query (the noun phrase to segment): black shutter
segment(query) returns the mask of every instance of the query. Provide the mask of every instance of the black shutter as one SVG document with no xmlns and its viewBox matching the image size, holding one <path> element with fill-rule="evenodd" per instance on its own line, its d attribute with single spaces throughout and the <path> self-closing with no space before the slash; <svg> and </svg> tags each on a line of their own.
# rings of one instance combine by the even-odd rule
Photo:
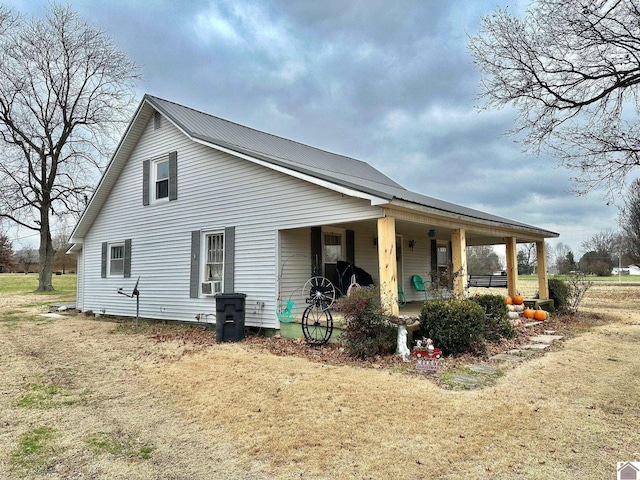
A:
<svg viewBox="0 0 640 480">
<path fill-rule="evenodd" d="M 223 293 L 234 293 L 234 266 L 235 260 L 234 256 L 235 254 L 235 227 L 226 227 L 224 233 L 224 278 Z"/>
<path fill-rule="evenodd" d="M 447 270 L 449 274 L 449 283 L 448 287 L 453 290 L 453 281 L 455 277 L 455 273 L 453 270 L 453 262 L 452 247 L 452 243 L 450 240 L 448 243 L 448 261 Z"/>
<path fill-rule="evenodd" d="M 434 282 L 437 274 L 438 261 L 437 257 L 438 253 L 437 242 L 434 238 L 431 241 L 431 249 L 430 247 L 431 253 L 431 281 Z"/>
<path fill-rule="evenodd" d="M 177 152 L 175 151 L 169 153 L 169 183 L 168 188 L 169 200 L 176 200 L 177 198 Z"/>
<path fill-rule="evenodd" d="M 143 205 L 149 205 L 150 201 L 150 160 L 144 160 L 143 163 L 143 183 L 142 185 Z"/>
<path fill-rule="evenodd" d="M 199 268 L 200 266 L 200 230 L 191 231 L 191 252 L 190 275 L 190 298 L 199 298 L 200 278 Z"/>
<path fill-rule="evenodd" d="M 126 239 L 124 246 L 124 278 L 131 278 L 131 239 Z"/>
<path fill-rule="evenodd" d="M 353 265 L 355 265 L 355 232 L 352 230 L 346 230 L 346 256 L 348 261 Z"/>
<path fill-rule="evenodd" d="M 107 276 L 107 263 L 108 249 L 108 245 L 107 241 L 102 243 L 101 258 L 101 278 L 106 278 Z"/>
<path fill-rule="evenodd" d="M 322 227 L 311 227 L 311 276 L 318 276 L 322 275 Z"/>
</svg>

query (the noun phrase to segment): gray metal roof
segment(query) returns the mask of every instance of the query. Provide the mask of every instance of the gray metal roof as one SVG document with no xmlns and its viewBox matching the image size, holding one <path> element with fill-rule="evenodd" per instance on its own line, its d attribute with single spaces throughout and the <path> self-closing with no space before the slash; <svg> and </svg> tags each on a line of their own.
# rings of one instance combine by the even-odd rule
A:
<svg viewBox="0 0 640 480">
<path fill-rule="evenodd" d="M 536 227 L 420 194 L 406 189 L 365 162 L 319 149 L 250 128 L 153 96 L 145 95 L 118 146 L 88 205 L 70 237 L 71 243 L 81 243 L 110 193 L 154 111 L 159 111 L 191 138 L 209 145 L 221 147 L 233 152 L 266 162 L 270 164 L 345 188 L 349 190 L 362 193 L 389 203 L 407 202 L 403 207 L 418 211 L 425 208 L 447 216 L 458 216 L 463 219 L 507 227 L 529 233 L 537 237 L 557 237 L 556 233 Z"/>
<path fill-rule="evenodd" d="M 297 142 L 260 131 L 198 111 L 163 99 L 147 95 L 146 99 L 161 112 L 177 124 L 192 137 L 250 155 L 276 162 L 281 166 L 319 175 L 324 175 L 345 180 L 350 179 L 356 183 L 363 182 L 367 185 L 377 185 L 403 188 L 400 185 L 365 162 L 312 147 Z"/>
<path fill-rule="evenodd" d="M 508 226 L 533 230 L 546 237 L 556 237 L 557 233 L 424 195 L 406 189 L 367 163 L 353 158 L 332 153 L 297 142 L 260 131 L 189 108 L 154 96 L 146 95 L 143 101 L 147 100 L 151 105 L 167 117 L 193 138 L 263 160 L 282 167 L 388 200 L 398 199 L 433 209 L 479 220 L 499 223 Z"/>
</svg>

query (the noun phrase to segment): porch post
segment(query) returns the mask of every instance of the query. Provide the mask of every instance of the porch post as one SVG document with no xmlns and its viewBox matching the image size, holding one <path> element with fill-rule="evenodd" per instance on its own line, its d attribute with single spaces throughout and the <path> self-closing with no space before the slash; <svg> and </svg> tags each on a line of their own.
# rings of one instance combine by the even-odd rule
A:
<svg viewBox="0 0 640 480">
<path fill-rule="evenodd" d="M 548 300 L 549 298 L 548 279 L 547 268 L 546 249 L 544 241 L 537 241 L 536 244 L 537 261 L 538 273 L 538 280 L 539 298 L 543 300 Z"/>
<path fill-rule="evenodd" d="M 378 219 L 377 225 L 378 241 L 378 254 L 381 302 L 383 307 L 387 313 L 395 316 L 399 316 L 398 295 L 397 268 L 396 261 L 396 244 L 395 217 L 383 217 Z"/>
<path fill-rule="evenodd" d="M 506 253 L 507 275 L 508 295 L 513 296 L 517 295 L 518 291 L 517 279 L 518 275 L 517 268 L 517 260 L 516 237 L 506 237 Z"/>
<path fill-rule="evenodd" d="M 466 233 L 464 229 L 456 229 L 451 232 L 452 250 L 452 265 L 454 277 L 453 291 L 456 298 L 463 298 L 467 283 L 467 267 L 466 244 Z"/>
</svg>

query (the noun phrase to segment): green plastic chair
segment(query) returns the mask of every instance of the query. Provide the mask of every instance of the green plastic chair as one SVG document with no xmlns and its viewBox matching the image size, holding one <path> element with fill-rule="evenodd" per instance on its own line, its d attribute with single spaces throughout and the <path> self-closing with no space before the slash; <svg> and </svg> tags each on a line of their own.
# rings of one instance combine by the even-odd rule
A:
<svg viewBox="0 0 640 480">
<path fill-rule="evenodd" d="M 398 289 L 398 304 L 401 308 L 402 307 L 406 305 L 406 300 L 404 292 L 402 288 L 400 286 Z"/>
<path fill-rule="evenodd" d="M 423 281 L 422 277 L 418 275 L 413 275 L 411 278 L 412 285 L 414 289 L 418 292 L 423 292 L 425 296 L 425 301 L 428 300 L 428 292 Z"/>
</svg>

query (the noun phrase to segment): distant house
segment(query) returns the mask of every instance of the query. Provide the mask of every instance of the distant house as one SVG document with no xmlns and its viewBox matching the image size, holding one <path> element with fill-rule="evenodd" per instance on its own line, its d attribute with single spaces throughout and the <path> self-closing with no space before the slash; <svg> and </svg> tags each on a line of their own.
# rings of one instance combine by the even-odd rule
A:
<svg viewBox="0 0 640 480">
<path fill-rule="evenodd" d="M 617 267 L 613 268 L 612 273 L 614 275 L 640 275 L 640 266 L 631 264 L 620 269 Z"/>
<path fill-rule="evenodd" d="M 363 161 L 328 152 L 227 121 L 160 98 L 145 95 L 83 215 L 72 234 L 70 251 L 78 254 L 78 284 L 77 303 L 80 309 L 126 316 L 135 315 L 135 303 L 116 293 L 118 288 L 129 289 L 140 276 L 140 316 L 150 318 L 192 321 L 197 317 L 215 321 L 215 294 L 223 292 L 246 293 L 246 324 L 279 329 L 276 307 L 280 298 L 294 297 L 302 303 L 300 288 L 314 274 L 334 279 L 339 260 L 361 268 L 371 275 L 375 284 L 380 286 L 387 310 L 397 313 L 397 289 L 404 290 L 407 301 L 424 299 L 424 293 L 412 291 L 410 277 L 417 274 L 428 280 L 432 272 L 449 268 L 463 273 L 466 267 L 466 245 L 506 244 L 509 291 L 515 293 L 517 286 L 516 242 L 536 242 L 539 262 L 545 262 L 544 239 L 559 235 L 543 229 L 409 191 Z M 545 268 L 540 278 L 541 298 L 548 294 Z M 459 275 L 453 288 L 462 292 L 467 275 Z"/>
</svg>

